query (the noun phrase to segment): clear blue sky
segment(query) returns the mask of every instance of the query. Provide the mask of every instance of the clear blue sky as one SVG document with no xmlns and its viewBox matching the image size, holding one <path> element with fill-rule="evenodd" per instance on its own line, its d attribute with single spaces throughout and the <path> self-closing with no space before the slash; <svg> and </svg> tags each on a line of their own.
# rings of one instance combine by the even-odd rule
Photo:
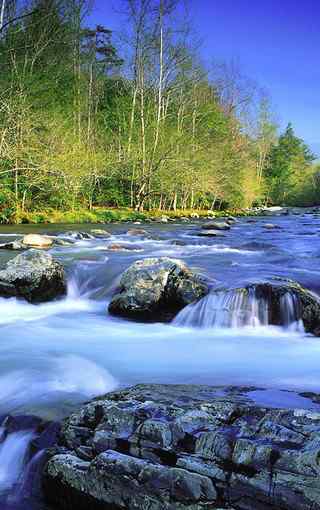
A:
<svg viewBox="0 0 320 510">
<path fill-rule="evenodd" d="M 203 58 L 210 62 L 213 58 L 228 61 L 236 59 L 239 63 L 244 74 L 257 81 L 259 85 L 268 89 L 282 127 L 291 121 L 298 135 L 302 137 L 320 154 L 320 0 L 190 0 L 192 19 L 196 30 L 203 43 Z M 117 32 L 121 29 L 122 21 L 116 11 L 122 2 L 116 0 L 97 0 L 92 19 L 93 23 L 100 23 Z"/>
</svg>

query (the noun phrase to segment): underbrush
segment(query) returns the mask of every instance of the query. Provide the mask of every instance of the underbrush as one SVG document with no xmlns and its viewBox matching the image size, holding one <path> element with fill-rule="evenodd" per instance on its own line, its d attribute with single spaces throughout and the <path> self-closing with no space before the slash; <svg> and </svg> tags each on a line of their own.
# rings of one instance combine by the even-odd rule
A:
<svg viewBox="0 0 320 510">
<path fill-rule="evenodd" d="M 110 223 L 115 222 L 126 222 L 143 221 L 160 220 L 164 218 L 172 219 L 213 218 L 225 217 L 229 215 L 244 216 L 252 214 L 242 209 L 217 211 L 199 210 L 156 211 L 158 210 L 146 212 L 138 212 L 128 208 L 111 209 L 99 208 L 95 208 L 91 210 L 85 209 L 79 209 L 72 211 L 62 211 L 53 209 L 49 209 L 38 211 L 21 211 L 17 212 L 11 211 L 10 214 L 0 214 L 0 223 L 15 224 L 60 224 Z"/>
</svg>

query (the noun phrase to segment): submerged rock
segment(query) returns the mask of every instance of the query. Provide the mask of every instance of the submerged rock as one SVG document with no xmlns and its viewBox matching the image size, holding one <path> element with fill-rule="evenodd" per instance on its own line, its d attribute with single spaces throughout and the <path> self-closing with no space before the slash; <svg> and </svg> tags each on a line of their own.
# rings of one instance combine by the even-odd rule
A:
<svg viewBox="0 0 320 510">
<path fill-rule="evenodd" d="M 221 231 L 214 230 L 210 229 L 211 230 L 204 230 L 200 231 L 197 235 L 201 237 L 225 237 L 225 235 L 221 233 Z"/>
<path fill-rule="evenodd" d="M 106 249 L 110 251 L 144 251 L 142 250 L 144 249 L 139 246 L 137 246 L 125 244 L 112 243 L 108 245 Z"/>
<path fill-rule="evenodd" d="M 129 235 L 134 236 L 149 236 L 150 234 L 145 229 L 139 228 L 132 228 L 127 231 L 128 236 Z"/>
<path fill-rule="evenodd" d="M 233 507 L 238 510 L 320 510 L 320 468 L 318 460 L 320 447 L 320 413 L 307 410 L 272 409 L 259 406 L 250 397 L 252 388 L 222 388 L 188 385 L 139 385 L 131 389 L 111 393 L 88 403 L 64 422 L 59 447 L 50 451 L 51 457 L 44 469 L 43 484 L 48 503 L 59 509 L 94 510 L 112 508 L 119 510 L 196 510 Z"/>
<path fill-rule="evenodd" d="M 63 266 L 50 255 L 51 254 L 32 249 L 10 260 L 0 272 L 0 295 L 4 297 L 21 297 L 32 303 L 45 302 L 63 296 L 67 290 L 66 280 Z"/>
<path fill-rule="evenodd" d="M 263 228 L 270 230 L 275 230 L 275 229 L 279 230 L 282 228 L 278 225 L 273 224 L 269 223 L 267 223 L 263 225 Z"/>
<path fill-rule="evenodd" d="M 172 318 L 178 310 L 204 296 L 208 291 L 208 285 L 199 279 L 182 261 L 165 257 L 159 258 L 149 258 L 142 260 L 138 260 L 127 269 L 122 276 L 120 283 L 119 291 L 113 297 L 109 306 L 109 311 L 114 314 L 135 318 L 148 319 Z"/>
</svg>

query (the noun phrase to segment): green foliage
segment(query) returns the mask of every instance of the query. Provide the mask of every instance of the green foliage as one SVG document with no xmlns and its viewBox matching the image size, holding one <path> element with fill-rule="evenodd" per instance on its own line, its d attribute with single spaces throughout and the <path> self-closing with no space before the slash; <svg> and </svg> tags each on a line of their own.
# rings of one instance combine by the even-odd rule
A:
<svg viewBox="0 0 320 510">
<path fill-rule="evenodd" d="M 89 2 L 70 2 L 66 0 L 32 0 L 25 2 L 23 14 L 29 14 L 7 28 L 0 39 L 0 222 L 38 223 L 43 222 L 106 222 L 144 219 L 143 210 L 153 210 L 152 214 L 188 215 L 189 210 L 203 211 L 206 216 L 211 209 L 219 216 L 221 209 L 250 207 L 253 203 L 317 203 L 319 186 L 318 171 L 312 166 L 313 156 L 303 142 L 295 136 L 291 125 L 278 139 L 268 100 L 263 99 L 251 122 L 239 115 L 240 105 L 234 102 L 234 91 L 239 92 L 241 108 L 251 95 L 233 80 L 215 81 L 186 44 L 183 32 L 173 25 L 175 2 L 169 3 L 163 17 L 158 15 L 155 2 L 153 11 L 141 13 L 138 38 L 133 18 L 129 27 L 132 38 L 124 52 L 125 62 L 113 42 L 111 31 L 101 26 L 88 29 L 83 23 Z M 164 30 L 160 31 L 159 22 L 163 18 Z M 256 126 L 254 132 L 248 128 L 250 122 Z M 164 40 L 162 53 L 160 41 L 161 32 Z M 253 109 L 254 99 L 246 108 Z"/>
<path fill-rule="evenodd" d="M 307 194 L 306 189 L 306 182 L 311 176 L 314 157 L 310 150 L 302 140 L 295 136 L 293 128 L 289 123 L 284 133 L 278 138 L 278 143 L 271 148 L 266 171 L 266 177 L 267 185 L 269 189 L 268 196 L 271 202 L 283 204 L 296 204 L 301 203 L 301 197 Z"/>
</svg>

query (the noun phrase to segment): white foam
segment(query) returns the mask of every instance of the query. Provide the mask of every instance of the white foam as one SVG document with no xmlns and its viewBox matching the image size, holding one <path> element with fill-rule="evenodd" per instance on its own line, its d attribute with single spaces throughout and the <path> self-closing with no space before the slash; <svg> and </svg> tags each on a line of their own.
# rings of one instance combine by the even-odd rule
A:
<svg viewBox="0 0 320 510">
<path fill-rule="evenodd" d="M 33 405 L 41 400 L 45 403 L 49 403 L 57 399 L 58 394 L 76 394 L 85 398 L 91 398 L 98 395 L 106 393 L 117 387 L 117 381 L 108 371 L 92 361 L 76 355 L 69 355 L 52 359 L 44 370 L 16 370 L 0 376 L 0 404 L 1 408 L 5 408 L 7 412 L 29 403 Z"/>
</svg>

